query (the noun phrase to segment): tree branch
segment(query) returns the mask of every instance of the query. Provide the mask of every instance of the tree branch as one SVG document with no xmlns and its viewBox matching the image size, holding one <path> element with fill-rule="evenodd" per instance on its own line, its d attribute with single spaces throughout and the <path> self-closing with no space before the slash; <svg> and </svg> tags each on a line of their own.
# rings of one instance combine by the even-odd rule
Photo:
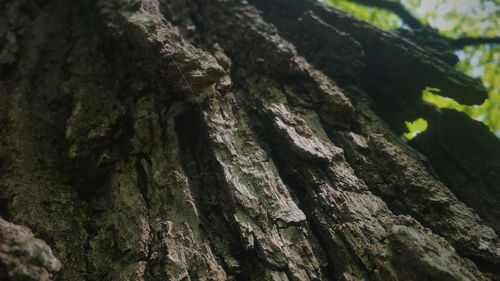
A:
<svg viewBox="0 0 500 281">
<path fill-rule="evenodd" d="M 459 49 L 463 48 L 467 46 L 472 46 L 484 44 L 490 44 L 495 43 L 499 44 L 500 42 L 500 37 L 490 37 L 492 38 L 484 37 L 462 37 L 464 38 L 452 39 L 450 41 L 450 46 L 454 49 Z"/>
<path fill-rule="evenodd" d="M 400 3 L 387 0 L 348 0 L 348 1 L 360 4 L 366 6 L 380 8 L 387 10 L 399 16 L 404 23 L 408 25 L 412 29 L 421 29 L 427 27 L 421 23 L 419 19 L 418 19 Z M 491 44 L 500 43 L 500 37 L 465 37 L 456 39 L 452 39 L 442 35 L 439 35 L 445 39 L 449 42 L 449 46 L 453 49 L 461 49 L 467 46 L 474 46 L 484 44 Z"/>
<path fill-rule="evenodd" d="M 386 0 L 350 0 L 348 1 L 353 2 L 367 6 L 385 9 L 390 11 L 394 13 L 400 17 L 406 25 L 407 24 L 411 29 L 416 29 L 424 27 L 424 26 L 413 14 L 406 10 L 404 6 L 399 3 Z"/>
</svg>

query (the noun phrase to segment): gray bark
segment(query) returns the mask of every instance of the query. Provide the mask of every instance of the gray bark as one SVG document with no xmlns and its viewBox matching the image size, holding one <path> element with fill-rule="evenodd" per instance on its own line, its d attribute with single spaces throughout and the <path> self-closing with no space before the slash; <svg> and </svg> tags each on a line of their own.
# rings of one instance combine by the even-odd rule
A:
<svg viewBox="0 0 500 281">
<path fill-rule="evenodd" d="M 443 94 L 467 104 L 481 103 L 487 95 L 479 82 L 456 71 L 445 61 L 450 55 L 372 26 L 314 0 L 231 0 L 77 0 L 14 0 L 0 2 L 0 212 L 3 219 L 28 227 L 54 251 L 24 228 L 0 219 L 0 279 L 17 280 L 361 280 L 500 280 L 499 206 L 500 142 L 481 124 L 460 113 L 435 109 L 420 99 L 425 86 L 439 87 Z M 431 128 L 409 143 L 400 137 L 405 120 L 426 117 Z M 11 249 L 22 246 L 26 235 L 43 249 L 43 257 Z M 18 238 L 7 229 L 23 229 Z"/>
</svg>

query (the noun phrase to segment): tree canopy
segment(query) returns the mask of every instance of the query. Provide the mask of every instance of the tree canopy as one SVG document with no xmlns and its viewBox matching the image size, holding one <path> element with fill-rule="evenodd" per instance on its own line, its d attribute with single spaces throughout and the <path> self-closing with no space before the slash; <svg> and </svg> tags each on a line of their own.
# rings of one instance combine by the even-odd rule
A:
<svg viewBox="0 0 500 281">
<path fill-rule="evenodd" d="M 445 38 L 450 39 L 450 48 L 459 58 L 456 68 L 464 73 L 474 77 L 481 78 L 488 93 L 489 97 L 483 104 L 469 106 L 460 104 L 452 99 L 439 96 L 439 89 L 433 88 L 423 89 L 423 99 L 440 107 L 450 108 L 465 112 L 471 117 L 486 124 L 496 136 L 500 138 L 500 37 L 500 5 L 498 0 L 378 0 L 374 1 L 356 0 L 324 0 L 327 2 L 385 29 L 389 30 L 432 28 Z M 407 122 L 409 133 L 405 135 L 410 139 L 420 131 L 424 131 L 427 125 L 423 119 L 418 119 L 413 122 Z"/>
</svg>

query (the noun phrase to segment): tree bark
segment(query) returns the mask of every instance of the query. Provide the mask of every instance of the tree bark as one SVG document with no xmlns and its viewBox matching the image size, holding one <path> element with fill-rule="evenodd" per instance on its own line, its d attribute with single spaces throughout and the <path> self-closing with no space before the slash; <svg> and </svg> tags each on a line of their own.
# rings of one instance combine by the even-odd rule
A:
<svg viewBox="0 0 500 281">
<path fill-rule="evenodd" d="M 465 104 L 480 104 L 487 96 L 480 82 L 459 73 L 443 60 L 447 55 L 361 21 L 314 0 L 132 0 L 13 0 L 0 2 L 0 216 L 13 223 L 0 221 L 0 279 L 13 280 L 281 280 L 500 280 L 500 189 L 500 142 L 484 126 L 460 113 L 438 110 L 422 102 L 421 92 L 425 86 L 439 87 L 442 93 Z M 400 137 L 404 121 L 424 116 L 431 127 L 409 143 Z M 11 223 L 27 226 L 51 247 L 54 255 L 41 240 L 43 258 L 22 248 L 24 236 L 34 239 L 27 229 Z M 23 234 L 9 233 L 14 228 L 23 229 Z"/>
</svg>

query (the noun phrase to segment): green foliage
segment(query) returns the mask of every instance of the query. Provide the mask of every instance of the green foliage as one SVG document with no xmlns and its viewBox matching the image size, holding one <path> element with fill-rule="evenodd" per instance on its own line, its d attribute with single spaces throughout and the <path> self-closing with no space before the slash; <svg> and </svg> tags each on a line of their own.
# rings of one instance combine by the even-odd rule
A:
<svg viewBox="0 0 500 281">
<path fill-rule="evenodd" d="M 463 106 L 463 111 L 470 115 L 474 119 L 484 122 L 500 138 L 500 50 L 500 46 L 486 45 L 481 46 L 468 47 L 463 51 L 457 52 L 462 61 L 456 67 L 463 72 L 475 77 L 481 77 L 483 83 L 488 91 L 489 99 L 479 106 Z M 440 102 L 434 104 L 441 106 Z"/>
<path fill-rule="evenodd" d="M 325 2 L 338 7 L 354 15 L 355 17 L 366 20 L 385 29 L 393 29 L 401 26 L 402 23 L 399 17 L 383 9 L 374 8 L 356 4 L 347 0 L 325 0 Z"/>
<path fill-rule="evenodd" d="M 393 0 L 399 2 L 416 15 L 424 23 L 436 28 L 442 34 L 450 38 L 471 37 L 500 37 L 500 0 Z M 486 44 L 467 48 L 454 52 L 460 57 L 460 62 L 455 68 L 473 77 L 481 77 L 489 95 L 489 99 L 479 106 L 464 106 L 450 99 L 437 95 L 435 89 L 424 89 L 423 94 L 423 99 L 440 107 L 452 108 L 465 112 L 473 118 L 483 122 L 500 138 L 500 44 Z M 404 26 L 398 17 L 387 11 L 378 9 L 370 8 L 344 0 L 325 0 L 326 2 L 345 10 L 360 18 L 367 20 L 385 29 L 392 29 Z M 415 127 L 409 127 L 411 136 Z"/>
<path fill-rule="evenodd" d="M 467 110 L 468 106 L 462 105 L 450 98 L 444 97 L 436 93 L 440 93 L 440 89 L 428 87 L 424 89 L 423 94 L 423 100 L 434 104 L 437 105 L 442 108 L 449 108 L 454 109 L 459 111 L 463 111 Z"/>
<path fill-rule="evenodd" d="M 410 140 L 412 139 L 420 133 L 426 130 L 428 126 L 428 124 L 426 120 L 421 118 L 418 118 L 418 119 L 412 122 L 405 121 L 407 127 L 409 131 L 408 133 L 404 134 L 405 137 Z"/>
</svg>

